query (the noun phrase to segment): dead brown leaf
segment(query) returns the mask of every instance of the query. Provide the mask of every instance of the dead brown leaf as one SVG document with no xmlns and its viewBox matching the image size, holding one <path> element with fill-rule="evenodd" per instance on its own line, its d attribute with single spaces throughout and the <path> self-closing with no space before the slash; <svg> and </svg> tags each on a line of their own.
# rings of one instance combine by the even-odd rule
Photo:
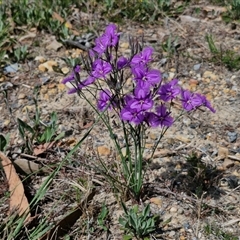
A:
<svg viewBox="0 0 240 240">
<path fill-rule="evenodd" d="M 36 37 L 36 32 L 27 32 L 25 35 L 20 38 L 19 37 L 19 42 L 22 42 L 27 39 L 32 39 Z"/>
<path fill-rule="evenodd" d="M 19 158 L 15 160 L 14 163 L 15 164 L 20 168 L 21 168 L 21 170 L 28 174 L 30 174 L 34 172 L 38 172 L 40 168 L 40 165 L 36 163 L 35 163 L 32 161 L 26 160 L 28 159 Z"/>
<path fill-rule="evenodd" d="M 56 142 L 57 141 L 55 141 L 46 143 L 36 146 L 33 150 L 33 155 L 34 155 L 36 156 L 41 154 L 45 152 L 46 150 L 51 148 Z"/>
<path fill-rule="evenodd" d="M 153 197 L 152 199 L 151 197 L 149 201 L 154 204 L 158 206 L 159 207 L 163 206 L 162 205 L 162 199 L 158 197 Z"/>
<path fill-rule="evenodd" d="M 53 11 L 52 17 L 54 17 L 52 18 L 57 20 L 61 23 L 65 22 L 64 18 L 61 17 L 58 13 L 54 12 Z M 66 27 L 70 29 L 72 29 L 72 24 L 68 21 L 66 21 L 65 26 Z"/>
<path fill-rule="evenodd" d="M 2 165 L 8 182 L 9 190 L 11 194 L 10 197 L 9 210 L 9 214 L 17 210 L 17 211 L 19 215 L 20 216 L 24 214 L 28 214 L 26 216 L 25 223 L 29 221 L 30 219 L 30 209 L 28 201 L 24 193 L 24 188 L 22 183 L 11 161 L 4 153 L 0 152 L 0 156 Z"/>
<path fill-rule="evenodd" d="M 79 125 L 81 129 L 81 130 L 90 128 L 93 124 L 94 122 L 95 121 L 91 121 L 87 123 L 85 122 L 80 122 Z"/>
<path fill-rule="evenodd" d="M 53 11 L 52 18 L 56 20 L 57 20 L 62 23 L 64 22 L 64 20 L 58 13 L 54 12 Z"/>
</svg>

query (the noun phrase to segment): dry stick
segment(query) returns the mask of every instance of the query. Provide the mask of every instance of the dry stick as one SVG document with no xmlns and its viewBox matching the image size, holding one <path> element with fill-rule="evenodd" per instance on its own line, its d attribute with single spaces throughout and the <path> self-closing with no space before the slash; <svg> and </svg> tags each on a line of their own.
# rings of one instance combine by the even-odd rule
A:
<svg viewBox="0 0 240 240">
<path fill-rule="evenodd" d="M 228 158 L 236 161 L 240 161 L 240 158 L 233 155 L 228 155 Z"/>
<path fill-rule="evenodd" d="M 200 222 L 201 212 L 201 208 L 203 200 L 204 194 L 205 196 L 207 192 L 204 192 L 201 196 L 200 201 L 198 201 L 198 217 L 196 230 L 195 234 L 198 239 L 199 228 Z"/>
</svg>

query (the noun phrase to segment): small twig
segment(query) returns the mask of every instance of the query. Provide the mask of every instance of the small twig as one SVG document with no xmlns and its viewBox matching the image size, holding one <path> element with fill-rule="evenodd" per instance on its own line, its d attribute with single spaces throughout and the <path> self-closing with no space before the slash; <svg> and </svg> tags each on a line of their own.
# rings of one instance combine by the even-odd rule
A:
<svg viewBox="0 0 240 240">
<path fill-rule="evenodd" d="M 236 219 L 233 219 L 223 224 L 222 223 L 222 227 L 227 227 L 232 225 L 238 222 L 240 222 L 240 218 Z"/>
<path fill-rule="evenodd" d="M 203 200 L 203 198 L 206 194 L 208 192 L 204 192 L 201 196 L 200 200 L 198 202 L 198 214 L 197 212 L 198 216 L 197 225 L 195 234 L 198 239 L 199 229 L 200 224 L 201 212 L 201 208 Z"/>
<path fill-rule="evenodd" d="M 228 158 L 236 161 L 240 161 L 240 158 L 236 156 L 232 155 L 228 155 Z"/>
<path fill-rule="evenodd" d="M 89 50 L 89 48 L 80 43 L 76 41 L 70 40 L 63 40 L 64 43 L 78 48 L 82 50 L 87 51 Z"/>
</svg>

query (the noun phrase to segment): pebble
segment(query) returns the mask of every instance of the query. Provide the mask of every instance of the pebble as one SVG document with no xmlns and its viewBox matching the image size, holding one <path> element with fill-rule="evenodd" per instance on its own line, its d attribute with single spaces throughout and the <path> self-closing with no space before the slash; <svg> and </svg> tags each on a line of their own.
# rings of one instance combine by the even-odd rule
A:
<svg viewBox="0 0 240 240">
<path fill-rule="evenodd" d="M 193 67 L 194 71 L 198 71 L 200 69 L 201 65 L 202 64 L 195 64 Z"/>
<path fill-rule="evenodd" d="M 3 122 L 3 127 L 7 127 L 10 123 L 11 122 L 10 119 L 8 119 Z"/>
<path fill-rule="evenodd" d="M 218 78 L 219 77 L 212 72 L 210 71 L 205 71 L 203 74 L 203 78 L 212 80 L 216 81 Z"/>
<path fill-rule="evenodd" d="M 238 133 L 234 132 L 228 132 L 228 134 L 229 142 L 232 143 L 236 141 L 238 136 Z"/>
<path fill-rule="evenodd" d="M 176 232 L 174 231 L 170 231 L 169 236 L 171 237 L 175 236 Z"/>
<path fill-rule="evenodd" d="M 168 80 L 172 80 L 174 78 L 175 74 L 176 73 L 170 72 L 169 73 Z"/>
<path fill-rule="evenodd" d="M 62 68 L 61 69 L 62 73 L 66 74 L 69 73 L 70 69 L 68 67 L 64 67 Z"/>
<path fill-rule="evenodd" d="M 38 69 L 42 72 L 48 71 L 49 72 L 53 72 L 53 66 L 57 66 L 58 65 L 57 62 L 50 60 L 48 61 L 43 63 L 38 66 Z"/>
<path fill-rule="evenodd" d="M 170 208 L 170 212 L 172 213 L 176 213 L 178 211 L 177 207 L 174 206 Z"/>
<path fill-rule="evenodd" d="M 99 155 L 102 156 L 109 156 L 111 153 L 111 151 L 108 147 L 104 146 L 98 146 L 97 149 Z"/>
<path fill-rule="evenodd" d="M 23 99 L 27 96 L 25 94 L 21 93 L 18 95 L 18 99 Z"/>
<path fill-rule="evenodd" d="M 179 214 L 183 214 L 184 212 L 183 208 L 179 207 L 177 211 Z"/>
<path fill-rule="evenodd" d="M 129 47 L 129 43 L 128 42 L 124 42 L 120 44 L 120 47 L 126 49 L 130 48 Z"/>
</svg>

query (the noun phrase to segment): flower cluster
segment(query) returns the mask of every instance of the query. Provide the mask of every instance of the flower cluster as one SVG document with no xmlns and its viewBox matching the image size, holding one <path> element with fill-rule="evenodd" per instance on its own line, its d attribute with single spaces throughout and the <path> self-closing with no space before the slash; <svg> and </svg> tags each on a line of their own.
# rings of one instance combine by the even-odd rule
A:
<svg viewBox="0 0 240 240">
<path fill-rule="evenodd" d="M 182 106 L 185 111 L 191 111 L 203 106 L 215 112 L 210 103 L 205 96 L 198 93 L 193 93 L 188 90 L 182 89 L 178 84 L 178 80 L 174 79 L 167 83 L 163 83 L 160 70 L 155 69 L 151 69 L 150 64 L 153 59 L 153 48 L 147 46 L 139 52 L 128 58 L 118 55 L 118 47 L 120 34 L 118 33 L 116 25 L 110 23 L 102 35 L 96 39 L 95 46 L 90 51 L 90 69 L 88 69 L 89 75 L 87 79 L 80 81 L 80 66 L 76 66 L 71 74 L 61 82 L 65 83 L 74 81 L 77 82 L 77 86 L 69 91 L 69 93 L 75 93 L 92 84 L 96 84 L 100 90 L 97 106 L 99 111 L 103 111 L 114 108 L 119 114 L 121 120 L 136 124 L 136 125 L 145 123 L 149 126 L 154 127 L 170 127 L 175 120 L 171 114 L 170 108 L 172 101 L 180 101 Z M 124 71 L 128 69 L 132 75 L 133 89 L 127 93 L 123 92 L 125 81 Z M 102 89 L 101 81 L 106 81 L 108 88 Z"/>
</svg>

